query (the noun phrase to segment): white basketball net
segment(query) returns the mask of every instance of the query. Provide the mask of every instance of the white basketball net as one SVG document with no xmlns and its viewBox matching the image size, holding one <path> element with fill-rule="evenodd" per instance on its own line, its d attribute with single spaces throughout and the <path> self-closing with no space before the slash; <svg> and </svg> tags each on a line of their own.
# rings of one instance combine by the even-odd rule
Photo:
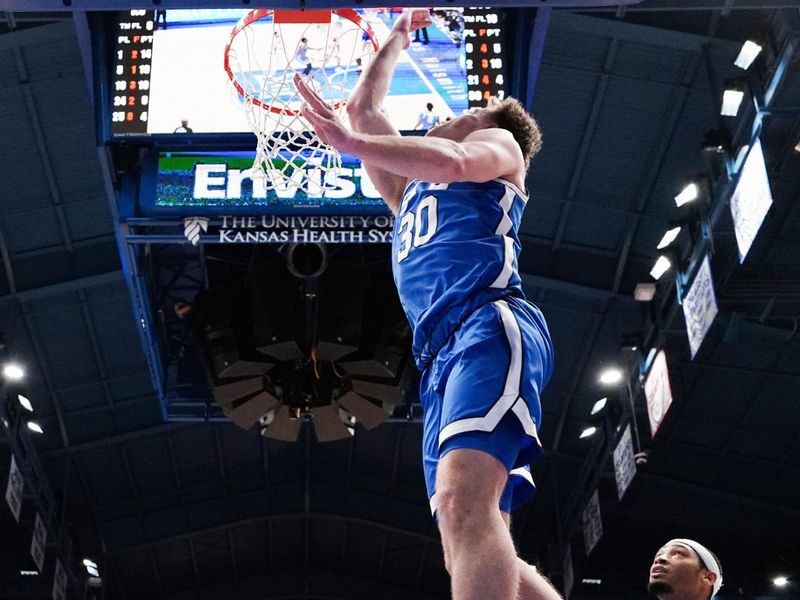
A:
<svg viewBox="0 0 800 600">
<path fill-rule="evenodd" d="M 321 196 L 326 189 L 336 188 L 334 182 L 341 165 L 341 158 L 337 150 L 327 145 L 318 138 L 309 124 L 299 113 L 301 102 L 292 80 L 295 73 L 300 72 L 312 88 L 335 109 L 342 120 L 347 121 L 343 105 L 369 58 L 374 52 L 372 41 L 356 23 L 333 13 L 329 24 L 277 24 L 273 22 L 272 11 L 262 11 L 265 15 L 242 27 L 246 17 L 236 27 L 242 29 L 232 37 L 227 52 L 231 89 L 257 139 L 256 155 L 251 173 L 253 184 L 280 191 L 299 189 L 311 196 Z"/>
</svg>

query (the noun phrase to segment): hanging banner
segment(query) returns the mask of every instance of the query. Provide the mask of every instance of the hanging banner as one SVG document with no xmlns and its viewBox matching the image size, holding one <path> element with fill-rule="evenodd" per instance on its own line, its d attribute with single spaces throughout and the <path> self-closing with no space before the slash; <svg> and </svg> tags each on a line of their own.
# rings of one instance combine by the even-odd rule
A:
<svg viewBox="0 0 800 600">
<path fill-rule="evenodd" d="M 671 404 L 673 399 L 672 397 L 667 364 L 665 353 L 662 349 L 656 356 L 644 384 L 651 434 L 653 438 Z"/>
<path fill-rule="evenodd" d="M 739 181 L 729 203 L 734 225 L 734 230 L 739 252 L 739 262 L 743 262 L 773 202 L 767 170 L 760 140 L 756 140 L 745 161 Z"/>
<path fill-rule="evenodd" d="M 583 512 L 583 530 L 586 549 L 586 554 L 589 555 L 597 543 L 602 536 L 603 532 L 600 509 L 598 490 L 595 490 Z"/>
<path fill-rule="evenodd" d="M 633 444 L 630 425 L 628 425 L 613 453 L 614 471 L 618 494 L 618 499 L 621 500 L 625 492 L 629 486 L 636 472 Z"/>
<path fill-rule="evenodd" d="M 60 559 L 56 558 L 54 578 L 52 598 L 55 600 L 66 600 L 67 574 L 63 567 Z"/>
<path fill-rule="evenodd" d="M 563 564 L 563 590 L 564 598 L 568 600 L 574 584 L 574 573 L 571 552 L 571 546 L 568 544 Z"/>
<path fill-rule="evenodd" d="M 38 512 L 37 513 L 35 518 L 31 548 L 31 555 L 38 568 L 39 574 L 43 572 L 47 534 L 45 525 Z"/>
<path fill-rule="evenodd" d="M 694 358 L 718 311 L 709 259 L 708 255 L 706 255 L 684 300 L 683 306 L 692 360 Z"/>
<path fill-rule="evenodd" d="M 21 509 L 24 484 L 23 477 L 17 466 L 14 455 L 12 454 L 8 481 L 5 498 L 12 513 L 16 521 L 19 522 Z"/>
</svg>

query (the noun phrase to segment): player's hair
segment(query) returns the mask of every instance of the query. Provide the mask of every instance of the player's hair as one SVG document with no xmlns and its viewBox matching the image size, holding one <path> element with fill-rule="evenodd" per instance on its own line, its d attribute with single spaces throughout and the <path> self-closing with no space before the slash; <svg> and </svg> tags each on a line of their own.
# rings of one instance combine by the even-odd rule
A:
<svg viewBox="0 0 800 600">
<path fill-rule="evenodd" d="M 528 113 L 519 101 L 510 96 L 501 101 L 490 102 L 489 106 L 493 112 L 496 125 L 500 128 L 510 131 L 520 147 L 527 169 L 531 160 L 541 148 L 542 142 L 542 136 L 538 125 L 534 118 Z"/>
</svg>

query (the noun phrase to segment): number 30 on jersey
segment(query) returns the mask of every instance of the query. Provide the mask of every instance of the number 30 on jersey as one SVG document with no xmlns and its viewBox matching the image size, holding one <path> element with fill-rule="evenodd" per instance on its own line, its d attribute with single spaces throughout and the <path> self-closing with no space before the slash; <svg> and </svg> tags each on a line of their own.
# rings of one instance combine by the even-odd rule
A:
<svg viewBox="0 0 800 600">
<path fill-rule="evenodd" d="M 412 248 L 420 247 L 430 241 L 437 229 L 437 196 L 429 195 L 421 200 L 415 211 L 409 211 L 402 216 L 399 226 L 398 236 L 400 248 L 397 252 L 397 263 L 402 262 L 409 254 Z"/>
</svg>

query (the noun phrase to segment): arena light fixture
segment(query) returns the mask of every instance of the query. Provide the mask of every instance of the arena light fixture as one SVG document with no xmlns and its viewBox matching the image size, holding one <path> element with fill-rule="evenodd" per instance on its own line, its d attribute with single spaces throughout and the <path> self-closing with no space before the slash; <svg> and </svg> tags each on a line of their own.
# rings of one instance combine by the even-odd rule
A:
<svg viewBox="0 0 800 600">
<path fill-rule="evenodd" d="M 636 301 L 645 302 L 651 301 L 655 296 L 656 291 L 656 287 L 654 283 L 648 283 L 638 283 L 635 288 L 634 293 L 634 298 Z"/>
<path fill-rule="evenodd" d="M 32 413 L 34 410 L 32 404 L 28 398 L 20 394 L 17 395 L 19 404 L 27 411 Z"/>
<path fill-rule="evenodd" d="M 38 434 L 43 434 L 44 432 L 40 425 L 37 422 L 33 421 L 28 421 L 27 424 L 27 428 L 31 431 Z"/>
<path fill-rule="evenodd" d="M 623 378 L 623 373 L 619 368 L 615 367 L 609 367 L 601 372 L 598 380 L 601 384 L 609 386 L 615 385 L 621 382 Z"/>
<path fill-rule="evenodd" d="M 685 186 L 679 194 L 674 197 L 674 199 L 676 206 L 680 207 L 696 199 L 699 194 L 699 189 L 696 183 L 692 182 Z"/>
<path fill-rule="evenodd" d="M 650 276 L 656 280 L 660 279 L 667 270 L 669 270 L 672 265 L 671 261 L 667 257 L 662 255 L 658 259 L 650 272 Z"/>
<path fill-rule="evenodd" d="M 7 379 L 11 381 L 18 381 L 24 378 L 25 374 L 24 370 L 19 364 L 15 363 L 6 363 L 3 367 L 3 376 Z"/>
<path fill-rule="evenodd" d="M 775 576 L 772 581 L 773 585 L 780 588 L 784 587 L 789 584 L 787 583 L 789 582 L 787 577 L 785 576 Z"/>
<path fill-rule="evenodd" d="M 746 70 L 749 68 L 761 51 L 763 47 L 748 39 L 742 46 L 738 55 L 734 62 L 735 65 L 740 68 Z"/>
<path fill-rule="evenodd" d="M 602 411 L 606 406 L 608 402 L 608 398 L 604 397 L 595 402 L 590 412 L 590 416 L 596 415 Z"/>
<path fill-rule="evenodd" d="M 579 439 L 584 439 L 589 437 L 595 434 L 597 430 L 598 429 L 594 426 L 590 426 L 583 429 L 579 436 Z"/>
<path fill-rule="evenodd" d="M 741 103 L 744 97 L 744 91 L 734 88 L 728 88 L 723 92 L 722 106 L 720 112 L 722 116 L 736 117 L 738 113 Z"/>
<path fill-rule="evenodd" d="M 660 250 L 667 247 L 675 241 L 680 233 L 682 228 L 681 226 L 677 226 L 668 230 L 663 236 L 657 246 L 657 249 Z"/>
</svg>

